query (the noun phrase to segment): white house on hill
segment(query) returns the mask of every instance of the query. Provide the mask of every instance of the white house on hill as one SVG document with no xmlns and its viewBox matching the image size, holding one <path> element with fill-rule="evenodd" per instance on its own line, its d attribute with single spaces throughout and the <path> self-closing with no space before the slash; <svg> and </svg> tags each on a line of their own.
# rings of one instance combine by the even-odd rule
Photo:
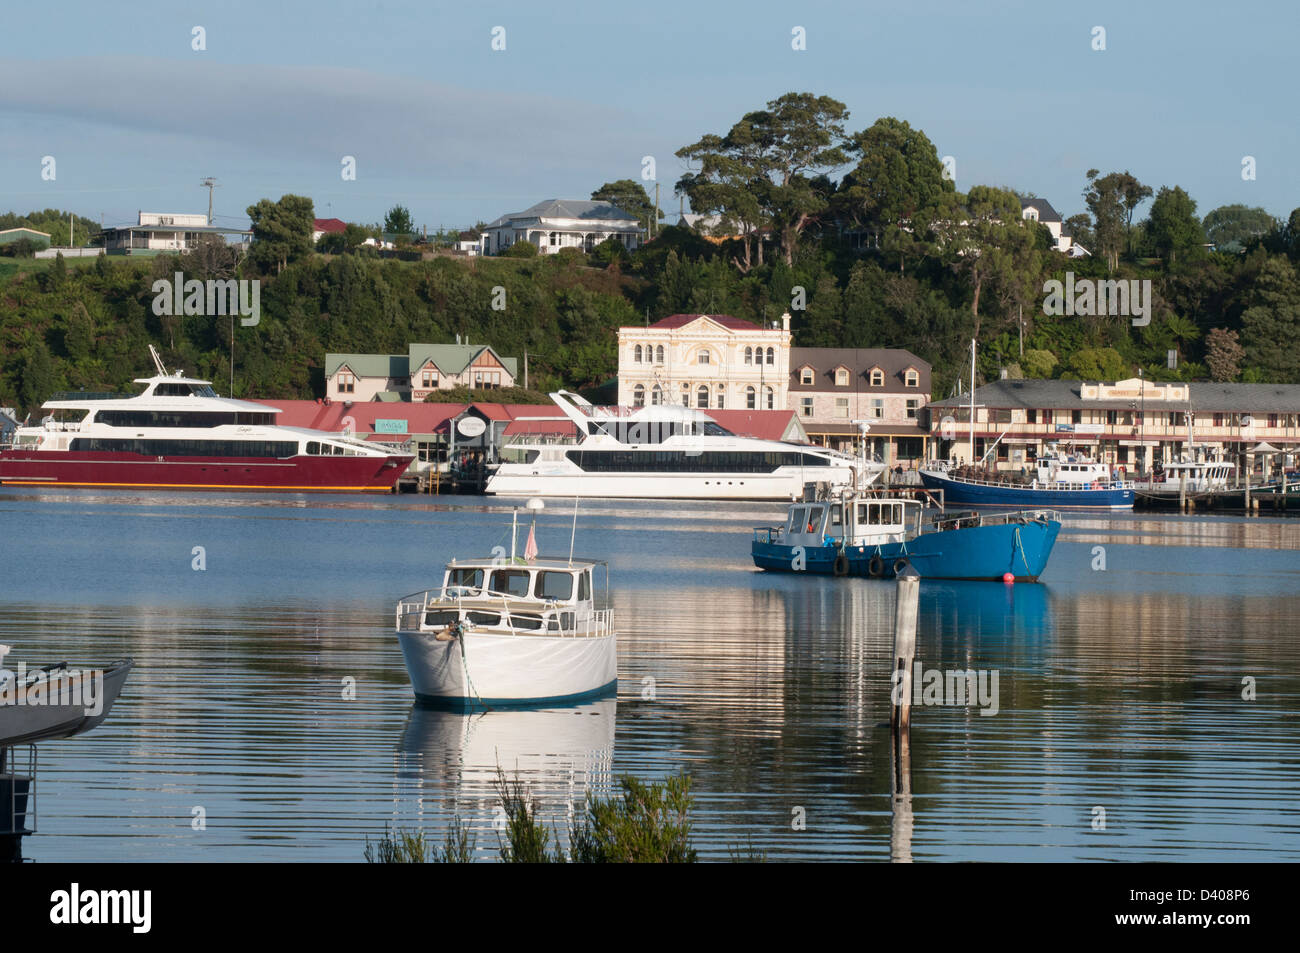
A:
<svg viewBox="0 0 1300 953">
<path fill-rule="evenodd" d="M 1021 199 L 1022 219 L 1036 221 L 1048 228 L 1054 240 L 1054 250 L 1072 257 L 1080 257 L 1091 254 L 1085 249 L 1074 243 L 1070 231 L 1052 205 L 1045 199 Z"/>
<path fill-rule="evenodd" d="M 481 238 L 483 254 L 494 255 L 501 253 L 517 241 L 528 241 L 536 245 L 540 254 L 553 254 L 564 248 L 576 248 L 588 253 L 606 239 L 614 238 L 623 243 L 630 252 L 640 245 L 643 229 L 635 216 L 608 203 L 585 200 L 569 200 L 549 199 L 523 211 L 502 216 L 486 227 Z"/>
</svg>

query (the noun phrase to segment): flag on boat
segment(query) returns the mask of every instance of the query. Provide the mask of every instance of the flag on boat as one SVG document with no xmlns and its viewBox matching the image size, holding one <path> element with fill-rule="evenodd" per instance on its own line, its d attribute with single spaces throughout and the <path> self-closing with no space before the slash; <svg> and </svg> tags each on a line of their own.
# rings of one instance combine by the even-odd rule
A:
<svg viewBox="0 0 1300 953">
<path fill-rule="evenodd" d="M 538 554 L 538 548 L 535 537 L 535 524 L 530 526 L 529 532 L 524 551 L 524 555 L 525 561 L 530 562 L 534 560 Z"/>
</svg>

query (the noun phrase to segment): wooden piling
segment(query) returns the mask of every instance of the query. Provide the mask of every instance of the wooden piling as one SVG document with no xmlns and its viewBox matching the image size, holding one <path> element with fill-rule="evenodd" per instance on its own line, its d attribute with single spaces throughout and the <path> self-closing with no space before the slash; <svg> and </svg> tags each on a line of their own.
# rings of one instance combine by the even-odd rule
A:
<svg viewBox="0 0 1300 953">
<path fill-rule="evenodd" d="M 916 648 L 920 574 L 909 564 L 897 575 L 896 592 L 896 608 L 893 643 L 894 647 L 894 664 L 890 687 L 892 702 L 895 697 L 899 700 L 891 709 L 891 730 L 907 732 L 910 728 L 910 710 L 913 688 L 913 665 Z"/>
<path fill-rule="evenodd" d="M 1183 467 L 1180 471 L 1179 510 L 1183 513 L 1187 512 L 1186 483 L 1187 469 Z"/>
</svg>

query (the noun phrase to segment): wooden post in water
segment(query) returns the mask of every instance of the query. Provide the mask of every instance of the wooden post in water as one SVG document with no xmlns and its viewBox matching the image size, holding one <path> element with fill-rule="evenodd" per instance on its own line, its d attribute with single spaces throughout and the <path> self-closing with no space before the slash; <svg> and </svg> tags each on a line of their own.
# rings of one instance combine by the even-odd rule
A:
<svg viewBox="0 0 1300 953">
<path fill-rule="evenodd" d="M 905 732 L 910 730 L 910 710 L 913 688 L 913 664 L 916 648 L 920 574 L 909 564 L 897 576 L 896 610 L 893 641 L 894 649 L 894 663 L 890 683 L 891 701 L 898 699 L 891 709 L 891 730 Z"/>
<path fill-rule="evenodd" d="M 1186 480 L 1187 472 L 1186 468 L 1180 468 L 1180 494 L 1179 498 L 1180 508 L 1180 512 L 1187 512 L 1186 486 Z"/>
<path fill-rule="evenodd" d="M 1243 455 L 1243 469 L 1245 477 L 1244 482 L 1244 507 L 1246 515 L 1250 515 L 1251 511 L 1250 470 L 1250 464 L 1249 455 Z"/>
</svg>

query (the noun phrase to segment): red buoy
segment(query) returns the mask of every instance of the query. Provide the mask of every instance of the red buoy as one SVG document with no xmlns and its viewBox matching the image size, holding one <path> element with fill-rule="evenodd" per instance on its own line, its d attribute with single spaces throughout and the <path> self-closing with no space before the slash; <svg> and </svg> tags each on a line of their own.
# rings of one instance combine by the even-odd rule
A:
<svg viewBox="0 0 1300 953">
<path fill-rule="evenodd" d="M 1004 583 L 1013 583 L 1015 579 L 1014 575 L 1010 572 L 1008 572 L 1003 575 L 1002 579 Z"/>
</svg>

